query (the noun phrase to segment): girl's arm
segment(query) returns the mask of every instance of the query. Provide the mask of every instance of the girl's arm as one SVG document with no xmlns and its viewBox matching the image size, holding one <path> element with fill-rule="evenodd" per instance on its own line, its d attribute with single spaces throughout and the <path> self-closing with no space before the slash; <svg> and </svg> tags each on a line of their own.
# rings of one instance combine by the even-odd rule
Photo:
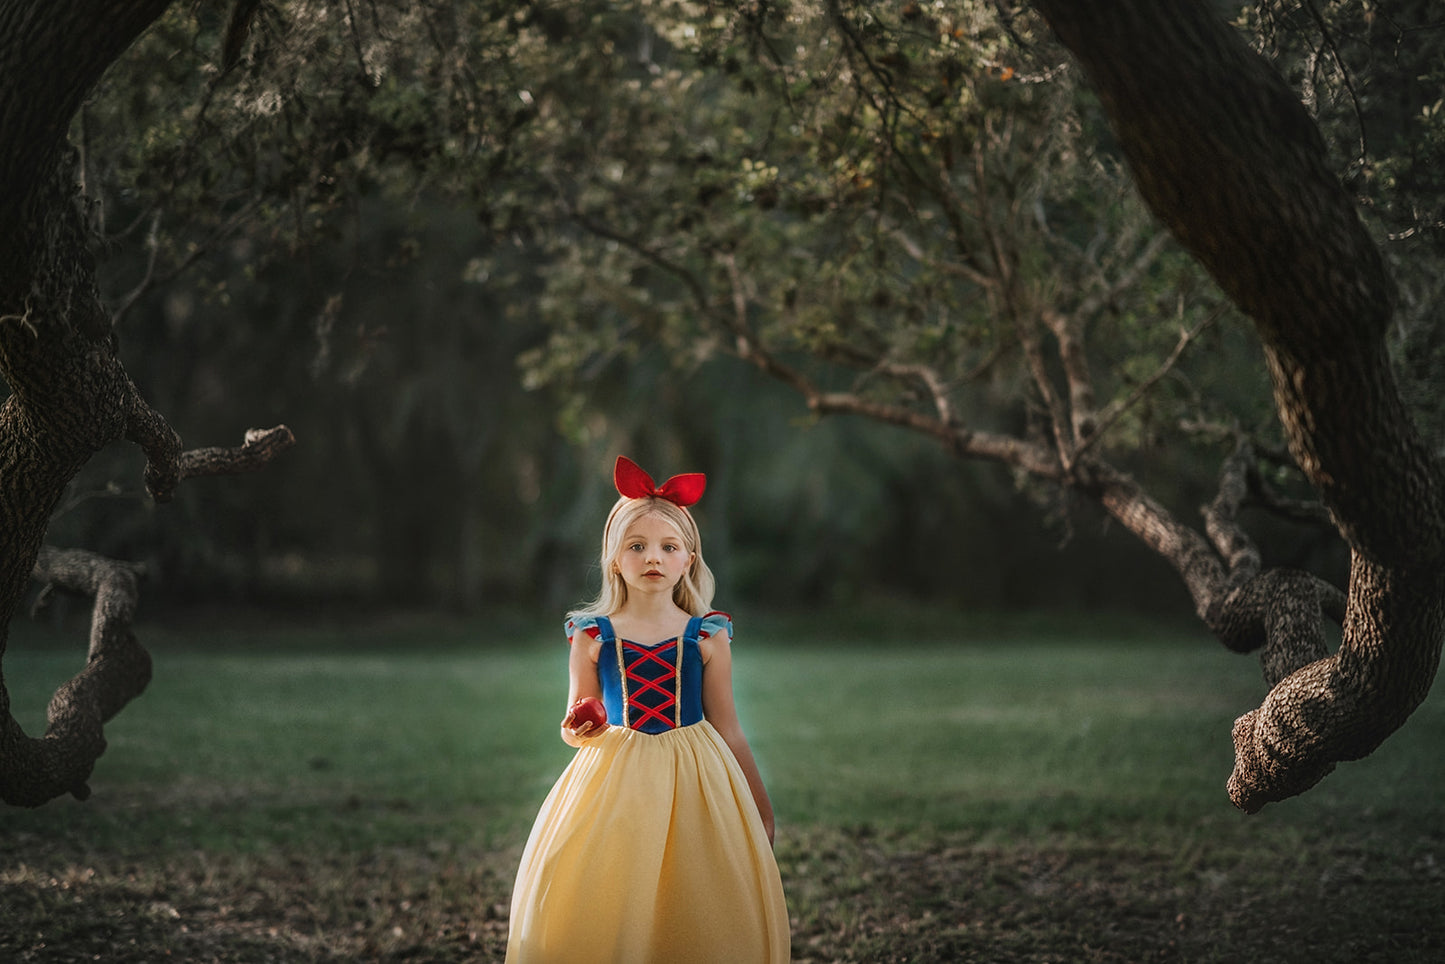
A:
<svg viewBox="0 0 1445 964">
<path fill-rule="evenodd" d="M 704 715 L 719 733 L 732 751 L 745 776 L 765 828 L 770 845 L 774 842 L 775 824 L 773 809 L 755 760 L 738 718 L 733 695 L 730 638 L 726 633 L 718 633 L 708 639 L 712 651 L 703 674 L 703 690 L 702 694 Z"/>
<path fill-rule="evenodd" d="M 592 638 L 586 631 L 578 629 L 573 635 L 570 646 L 569 661 L 569 686 L 567 703 L 568 713 L 561 723 L 561 738 L 570 746 L 581 747 L 587 739 L 600 733 L 603 728 L 593 729 L 593 723 L 584 723 L 580 731 L 570 728 L 570 708 L 578 700 L 589 696 L 601 698 L 601 691 L 596 662 L 601 648 L 601 642 Z"/>
</svg>

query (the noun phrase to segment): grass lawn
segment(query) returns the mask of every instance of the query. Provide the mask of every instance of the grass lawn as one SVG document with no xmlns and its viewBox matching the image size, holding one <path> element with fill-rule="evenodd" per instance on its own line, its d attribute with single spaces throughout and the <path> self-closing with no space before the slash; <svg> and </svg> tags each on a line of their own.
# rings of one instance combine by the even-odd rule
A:
<svg viewBox="0 0 1445 964">
<path fill-rule="evenodd" d="M 840 625 L 802 616 L 739 616 L 738 704 L 779 813 L 778 854 L 793 918 L 795 961 L 1419 962 L 1445 960 L 1445 701 L 1439 689 L 1372 758 L 1344 765 L 1307 795 L 1246 817 L 1231 808 L 1223 789 L 1232 763 L 1229 724 L 1264 694 L 1256 662 L 1229 654 L 1202 635 L 1129 623 L 857 618 Z M 151 688 L 110 723 L 87 803 L 61 799 L 37 810 L 6 810 L 0 841 L 0 960 L 9 961 L 448 961 L 501 961 L 512 875 L 535 809 L 572 752 L 555 737 L 566 682 L 560 629 L 501 619 L 475 624 L 416 619 L 282 628 L 236 619 L 140 630 L 157 664 Z M 38 734 L 50 690 L 79 664 L 83 634 L 17 624 L 3 665 L 17 720 Z"/>
</svg>

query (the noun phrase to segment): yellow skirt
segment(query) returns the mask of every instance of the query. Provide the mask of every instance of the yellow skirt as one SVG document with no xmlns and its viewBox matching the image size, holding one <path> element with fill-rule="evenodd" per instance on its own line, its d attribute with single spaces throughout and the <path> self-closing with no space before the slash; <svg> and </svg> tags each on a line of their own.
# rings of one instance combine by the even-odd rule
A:
<svg viewBox="0 0 1445 964">
<path fill-rule="evenodd" d="M 601 964 L 773 964 L 790 960 L 790 929 L 779 872 L 746 780 L 729 747 L 711 724 L 705 721 L 654 736 L 614 726 L 579 750 L 542 805 L 523 854 L 513 894 L 507 960 L 511 964 Z"/>
</svg>

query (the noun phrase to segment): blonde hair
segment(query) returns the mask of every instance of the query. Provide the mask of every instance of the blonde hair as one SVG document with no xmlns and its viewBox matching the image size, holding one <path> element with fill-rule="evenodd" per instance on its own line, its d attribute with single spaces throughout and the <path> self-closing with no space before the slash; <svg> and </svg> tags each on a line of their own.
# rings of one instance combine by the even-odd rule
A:
<svg viewBox="0 0 1445 964">
<path fill-rule="evenodd" d="M 715 589 L 715 578 L 702 557 L 699 529 L 687 509 L 659 497 L 630 498 L 622 496 L 611 509 L 604 528 L 600 559 L 602 585 L 598 598 L 567 615 L 569 619 L 582 615 L 610 616 L 620 610 L 627 601 L 627 585 L 614 565 L 621 554 L 623 541 L 631 525 L 643 516 L 654 515 L 671 524 L 681 535 L 684 548 L 692 554 L 692 562 L 673 590 L 673 602 L 693 616 L 700 616 L 709 611 Z"/>
</svg>

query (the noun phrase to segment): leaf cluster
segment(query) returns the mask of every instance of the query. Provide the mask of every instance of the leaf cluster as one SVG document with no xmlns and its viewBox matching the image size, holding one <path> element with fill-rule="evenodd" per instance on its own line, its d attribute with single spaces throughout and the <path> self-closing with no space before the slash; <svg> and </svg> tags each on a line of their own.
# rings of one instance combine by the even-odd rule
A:
<svg viewBox="0 0 1445 964">
<path fill-rule="evenodd" d="M 366 198 L 415 199 L 438 187 L 452 191 L 460 181 L 478 183 L 505 157 L 511 133 L 531 112 L 516 96 L 511 57 L 518 52 L 519 19 L 508 4 L 399 3 L 382 0 L 344 5 L 302 1 L 262 4 L 240 63 L 230 70 L 221 65 L 223 20 L 204 5 L 173 7 L 109 73 L 78 117 L 75 139 L 82 146 L 84 178 L 102 251 L 131 251 L 135 237 L 144 234 L 149 265 L 120 265 L 117 283 L 157 288 L 215 252 L 243 257 L 257 268 L 343 236 Z M 237 251 L 227 248 L 243 237 L 249 244 Z"/>
</svg>

